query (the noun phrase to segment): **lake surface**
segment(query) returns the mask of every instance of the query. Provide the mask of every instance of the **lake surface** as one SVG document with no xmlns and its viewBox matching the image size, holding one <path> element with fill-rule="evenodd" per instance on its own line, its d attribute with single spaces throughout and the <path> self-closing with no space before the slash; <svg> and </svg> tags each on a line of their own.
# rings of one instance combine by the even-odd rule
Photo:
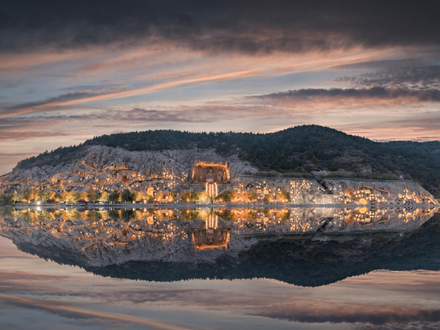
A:
<svg viewBox="0 0 440 330">
<path fill-rule="evenodd" d="M 0 209 L 0 329 L 11 329 L 238 329 L 440 329 L 440 218 L 435 207 L 337 209 L 325 208 L 264 209 L 258 208 L 211 209 L 207 208 L 180 210 L 168 208 L 99 210 L 26 209 L 22 210 Z"/>
</svg>

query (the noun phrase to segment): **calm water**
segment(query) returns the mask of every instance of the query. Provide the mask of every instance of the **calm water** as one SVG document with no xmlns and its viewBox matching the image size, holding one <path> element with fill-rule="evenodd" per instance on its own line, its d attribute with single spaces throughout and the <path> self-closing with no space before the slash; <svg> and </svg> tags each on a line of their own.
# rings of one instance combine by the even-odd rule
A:
<svg viewBox="0 0 440 330">
<path fill-rule="evenodd" d="M 404 209 L 313 209 L 265 210 L 261 209 L 127 210 L 1 210 L 0 237 L 0 329 L 9 329 L 155 329 L 440 329 L 440 218 L 435 209 L 408 208 Z"/>
</svg>

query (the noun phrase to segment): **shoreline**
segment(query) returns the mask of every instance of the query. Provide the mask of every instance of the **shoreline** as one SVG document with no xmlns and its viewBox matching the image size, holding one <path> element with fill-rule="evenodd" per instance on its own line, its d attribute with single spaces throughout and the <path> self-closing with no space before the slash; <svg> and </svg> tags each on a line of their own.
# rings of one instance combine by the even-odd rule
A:
<svg viewBox="0 0 440 330">
<path fill-rule="evenodd" d="M 24 209 L 36 208 L 45 209 L 59 208 L 74 209 L 80 208 L 83 209 L 96 209 L 100 208 L 109 209 L 139 209 L 164 208 L 168 209 L 172 208 L 176 209 L 217 208 L 281 208 L 279 209 L 288 208 L 356 208 L 361 207 L 374 208 L 372 207 L 381 208 L 416 207 L 440 207 L 440 204 L 368 204 L 364 205 L 358 204 L 295 204 L 271 204 L 267 203 L 251 204 L 215 204 L 207 203 L 201 204 L 179 203 L 160 204 L 154 203 L 141 203 L 136 204 L 128 203 L 101 204 L 97 203 L 91 203 L 89 204 L 43 204 L 39 205 L 35 204 L 28 204 L 8 205 L 2 206 L 7 208 Z"/>
</svg>

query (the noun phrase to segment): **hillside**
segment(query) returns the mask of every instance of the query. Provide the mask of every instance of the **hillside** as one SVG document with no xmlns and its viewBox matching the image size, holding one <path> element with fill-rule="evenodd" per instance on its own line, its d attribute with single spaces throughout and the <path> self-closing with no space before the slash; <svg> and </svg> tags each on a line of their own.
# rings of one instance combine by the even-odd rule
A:
<svg viewBox="0 0 440 330">
<path fill-rule="evenodd" d="M 81 145 L 62 148 L 20 161 L 16 168 L 23 169 L 56 163 L 67 163 L 83 156 L 88 147 L 95 145 L 124 148 L 130 151 L 148 151 L 181 150 L 197 148 L 202 149 L 214 149 L 218 154 L 227 156 L 237 154 L 240 159 L 251 163 L 263 172 L 276 171 L 288 177 L 310 177 L 312 172 L 315 177 L 354 177 L 376 179 L 414 179 L 436 196 L 439 196 L 440 176 L 440 142 L 411 142 L 407 141 L 391 142 L 375 142 L 365 138 L 349 135 L 334 129 L 313 125 L 303 125 L 272 133 L 263 134 L 243 133 L 198 133 L 164 130 L 124 133 L 100 136 L 86 141 Z"/>
</svg>

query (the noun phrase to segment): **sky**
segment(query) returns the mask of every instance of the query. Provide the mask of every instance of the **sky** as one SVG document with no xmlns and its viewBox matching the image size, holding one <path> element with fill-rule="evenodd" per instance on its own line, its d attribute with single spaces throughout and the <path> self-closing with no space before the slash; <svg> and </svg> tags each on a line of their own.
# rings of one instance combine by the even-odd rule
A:
<svg viewBox="0 0 440 330">
<path fill-rule="evenodd" d="M 271 132 L 298 125 L 314 124 L 332 127 L 345 132 L 379 141 L 398 140 L 440 140 L 440 21 L 438 17 L 440 3 L 429 1 L 330 1 L 326 0 L 306 1 L 240 1 L 173 1 L 45 0 L 39 1 L 17 0 L 7 2 L 0 7 L 0 174 L 10 171 L 19 160 L 61 146 L 75 145 L 95 136 L 112 133 L 156 129 L 171 129 L 193 131 Z"/>
</svg>

